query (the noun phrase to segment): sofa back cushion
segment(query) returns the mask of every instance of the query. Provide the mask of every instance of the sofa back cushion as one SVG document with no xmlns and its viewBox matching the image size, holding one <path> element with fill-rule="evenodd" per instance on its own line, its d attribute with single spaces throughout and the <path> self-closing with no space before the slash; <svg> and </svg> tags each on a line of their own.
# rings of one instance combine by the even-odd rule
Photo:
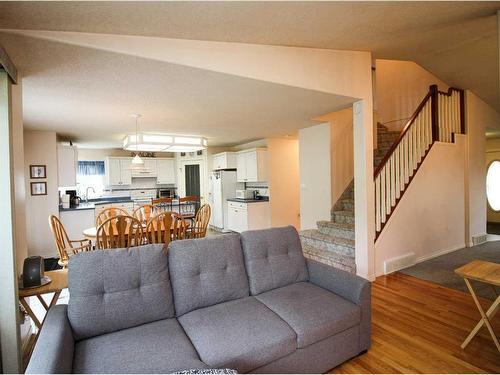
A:
<svg viewBox="0 0 500 375">
<path fill-rule="evenodd" d="M 245 260 L 245 264 L 249 279 L 250 291 L 253 296 L 267 291 L 273 289 L 285 286 L 297 282 L 308 281 L 309 276 L 299 237 L 295 228 L 291 226 L 276 228 L 243 232 L 241 235 L 241 241 Z"/>
<path fill-rule="evenodd" d="M 69 287 L 70 297 L 68 309 L 68 317 L 74 333 L 75 339 L 79 340 L 159 320 L 174 317 L 174 311 L 172 294 L 169 277 L 167 253 L 162 244 L 148 245 L 127 249 L 99 250 L 77 254 L 70 258 L 69 267 Z"/>
<path fill-rule="evenodd" d="M 169 246 L 169 264 L 176 315 L 180 316 L 190 311 L 204 307 L 249 296 L 249 287 L 244 265 L 241 247 L 238 235 L 223 235 L 193 240 L 173 241 Z"/>
</svg>

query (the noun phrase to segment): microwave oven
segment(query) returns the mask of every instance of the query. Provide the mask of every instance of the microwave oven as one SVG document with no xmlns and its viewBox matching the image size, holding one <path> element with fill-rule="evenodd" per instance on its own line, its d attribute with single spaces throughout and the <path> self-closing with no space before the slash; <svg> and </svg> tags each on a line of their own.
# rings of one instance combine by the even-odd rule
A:
<svg viewBox="0 0 500 375">
<path fill-rule="evenodd" d="M 253 191 L 249 190 L 238 190 L 240 189 L 236 190 L 236 198 L 239 199 L 253 199 Z"/>
</svg>

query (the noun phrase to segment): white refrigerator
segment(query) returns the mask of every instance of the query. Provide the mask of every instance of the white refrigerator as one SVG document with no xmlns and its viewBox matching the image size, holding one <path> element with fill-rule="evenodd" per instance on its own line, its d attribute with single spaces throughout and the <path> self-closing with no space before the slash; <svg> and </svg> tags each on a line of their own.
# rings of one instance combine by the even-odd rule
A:
<svg viewBox="0 0 500 375">
<path fill-rule="evenodd" d="M 236 182 L 236 170 L 216 170 L 209 173 L 209 199 L 212 211 L 211 213 L 210 224 L 215 229 L 224 232 L 228 232 L 228 204 L 227 199 L 235 198 L 237 189 L 243 189 L 245 184 Z"/>
</svg>

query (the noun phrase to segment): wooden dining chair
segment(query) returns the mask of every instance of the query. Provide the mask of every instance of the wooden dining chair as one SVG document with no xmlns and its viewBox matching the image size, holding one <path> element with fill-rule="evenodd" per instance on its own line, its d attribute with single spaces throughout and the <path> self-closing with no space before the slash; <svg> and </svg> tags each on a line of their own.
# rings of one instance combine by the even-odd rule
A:
<svg viewBox="0 0 500 375">
<path fill-rule="evenodd" d="M 198 208 L 200 200 L 198 196 L 185 196 L 187 197 L 183 197 L 179 198 L 179 213 L 185 218 L 194 218 Z"/>
<path fill-rule="evenodd" d="M 92 243 L 89 239 L 75 240 L 70 240 L 64 227 L 58 217 L 54 215 L 49 215 L 49 225 L 51 229 L 59 255 L 58 264 L 64 268 L 66 268 L 71 255 L 81 252 L 88 251 L 92 250 Z"/>
<path fill-rule="evenodd" d="M 188 222 L 179 214 L 174 212 L 173 216 L 173 220 L 171 236 L 171 240 L 173 241 L 178 240 L 182 240 L 187 238 L 187 233 L 189 226 Z"/>
<path fill-rule="evenodd" d="M 96 227 L 98 227 L 105 221 L 111 218 L 115 217 L 119 215 L 124 216 L 129 216 L 129 213 L 125 210 L 121 208 L 115 207 L 110 207 L 103 210 L 97 215 L 96 220 Z"/>
<path fill-rule="evenodd" d="M 163 211 L 167 212 L 168 211 L 172 211 L 173 199 L 171 198 L 155 198 L 153 199 L 152 200 L 152 206 L 154 206 L 157 211 Z"/>
<path fill-rule="evenodd" d="M 152 217 L 149 221 L 146 227 L 145 234 L 148 243 L 156 244 L 159 243 L 169 244 L 171 240 L 172 236 L 172 225 L 174 220 L 173 217 L 174 212 L 166 211 L 158 214 Z"/>
<path fill-rule="evenodd" d="M 153 216 L 155 216 L 157 209 L 154 205 L 150 204 L 144 204 L 134 210 L 132 216 L 139 220 L 140 222 L 144 223 L 148 223 Z"/>
<path fill-rule="evenodd" d="M 211 208 L 209 204 L 204 204 L 197 212 L 193 222 L 193 224 L 189 231 L 189 238 L 202 238 L 206 236 L 206 234 L 211 214 Z"/>
<path fill-rule="evenodd" d="M 105 220 L 97 229 L 96 240 L 96 248 L 101 249 L 128 248 L 142 245 L 144 241 L 144 232 L 142 223 L 137 219 L 131 216 L 119 215 Z"/>
</svg>

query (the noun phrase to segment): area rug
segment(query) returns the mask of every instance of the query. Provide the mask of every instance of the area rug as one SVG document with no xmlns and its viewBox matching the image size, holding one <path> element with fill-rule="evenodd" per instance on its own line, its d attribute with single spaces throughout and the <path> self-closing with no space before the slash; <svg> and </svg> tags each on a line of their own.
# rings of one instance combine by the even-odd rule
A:
<svg viewBox="0 0 500 375">
<path fill-rule="evenodd" d="M 405 269 L 398 271 L 404 274 L 419 278 L 450 288 L 466 292 L 468 291 L 463 279 L 454 273 L 455 269 L 473 260 L 483 260 L 498 263 L 500 263 L 500 241 L 492 241 L 476 246 L 462 249 L 431 259 Z M 475 282 L 471 282 L 477 294 L 482 297 L 494 300 L 496 296 L 491 286 L 483 283 Z M 500 293 L 499 287 L 496 292 Z"/>
</svg>

